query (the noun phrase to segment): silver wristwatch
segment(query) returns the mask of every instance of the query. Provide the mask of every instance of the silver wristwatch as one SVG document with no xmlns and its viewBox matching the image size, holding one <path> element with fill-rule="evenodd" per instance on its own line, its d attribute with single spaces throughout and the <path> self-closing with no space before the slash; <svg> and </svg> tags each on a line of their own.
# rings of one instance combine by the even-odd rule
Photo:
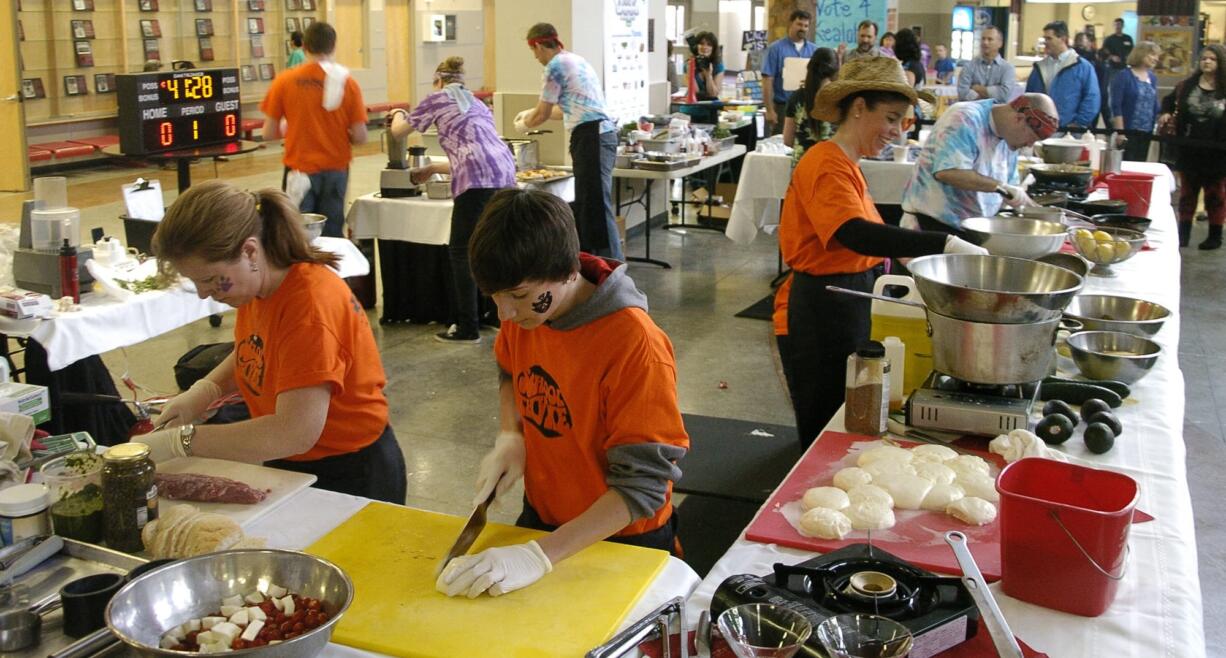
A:
<svg viewBox="0 0 1226 658">
<path fill-rule="evenodd" d="M 192 456 L 193 452 L 192 447 L 196 429 L 194 424 L 186 424 L 179 427 L 179 433 L 178 437 L 180 441 L 186 456 Z"/>
</svg>

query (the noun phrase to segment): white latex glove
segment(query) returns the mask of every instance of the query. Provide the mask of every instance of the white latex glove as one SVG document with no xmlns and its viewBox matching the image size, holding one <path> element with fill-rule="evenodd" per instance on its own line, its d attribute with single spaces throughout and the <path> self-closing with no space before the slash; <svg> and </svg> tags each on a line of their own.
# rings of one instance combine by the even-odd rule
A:
<svg viewBox="0 0 1226 658">
<path fill-rule="evenodd" d="M 496 491 L 496 497 L 500 496 L 513 486 L 516 481 L 523 477 L 526 457 L 524 438 L 521 433 L 503 431 L 498 434 L 494 447 L 481 460 L 477 481 L 477 493 L 473 502 L 474 506 L 487 499 L 491 491 Z"/>
<path fill-rule="evenodd" d="M 153 421 L 153 426 L 176 426 L 201 420 L 205 412 L 212 403 L 223 396 L 223 392 L 219 385 L 205 378 L 200 378 L 188 390 L 181 393 L 173 398 L 165 404 L 162 411 Z"/>
<path fill-rule="evenodd" d="M 517 114 L 514 120 L 514 127 L 521 133 L 526 133 L 531 129 L 526 123 L 526 119 L 534 113 L 536 109 L 528 109 L 522 111 Z"/>
<path fill-rule="evenodd" d="M 130 442 L 146 444 L 150 447 L 150 458 L 157 464 L 177 458 L 188 456 L 180 439 L 180 427 L 172 427 L 145 434 L 137 435 L 131 438 Z"/>
<path fill-rule="evenodd" d="M 988 255 L 989 253 L 985 248 L 973 244 L 954 235 L 949 235 L 946 240 L 944 251 L 945 254 L 959 254 Z"/>
<path fill-rule="evenodd" d="M 1018 186 L 1003 184 L 1000 186 L 1006 193 L 1002 195 L 1005 203 L 1011 207 L 1017 208 L 1038 205 L 1030 199 L 1025 190 Z"/>
<path fill-rule="evenodd" d="M 552 570 L 552 563 L 535 540 L 522 544 L 488 549 L 472 556 L 461 556 L 451 560 L 436 581 L 436 589 L 450 596 L 463 594 L 469 598 L 474 598 L 487 591 L 492 596 L 498 596 L 531 585 Z"/>
</svg>

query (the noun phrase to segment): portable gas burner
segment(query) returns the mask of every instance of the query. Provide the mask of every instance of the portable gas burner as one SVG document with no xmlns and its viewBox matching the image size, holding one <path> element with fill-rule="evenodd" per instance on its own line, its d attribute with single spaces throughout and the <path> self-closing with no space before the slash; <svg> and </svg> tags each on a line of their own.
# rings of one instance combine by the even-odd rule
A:
<svg viewBox="0 0 1226 658">
<path fill-rule="evenodd" d="M 1034 404 L 1038 387 L 1033 384 L 983 385 L 965 382 L 934 371 L 908 398 L 905 409 L 907 425 L 917 429 L 931 429 L 964 434 L 994 436 L 1014 430 L 1027 428 L 1030 412 Z"/>
<path fill-rule="evenodd" d="M 776 564 L 772 576 L 735 575 L 727 579 L 714 591 L 711 607 L 712 620 L 731 607 L 748 603 L 770 603 L 783 606 L 801 613 L 816 627 L 828 617 L 845 613 L 869 613 L 889 618 L 906 626 L 915 638 L 909 658 L 928 658 L 968 640 L 977 633 L 979 612 L 968 590 L 957 577 L 942 577 L 916 567 L 889 553 L 866 544 L 854 544 L 794 566 Z M 823 658 L 827 656 L 814 633 L 796 655 Z"/>
<path fill-rule="evenodd" d="M 1069 199 L 1079 201 L 1085 199 L 1089 192 L 1089 185 L 1068 181 L 1060 182 L 1060 181 L 1036 182 L 1031 183 L 1027 188 L 1027 194 L 1032 197 L 1039 195 L 1059 192 L 1067 194 Z"/>
</svg>

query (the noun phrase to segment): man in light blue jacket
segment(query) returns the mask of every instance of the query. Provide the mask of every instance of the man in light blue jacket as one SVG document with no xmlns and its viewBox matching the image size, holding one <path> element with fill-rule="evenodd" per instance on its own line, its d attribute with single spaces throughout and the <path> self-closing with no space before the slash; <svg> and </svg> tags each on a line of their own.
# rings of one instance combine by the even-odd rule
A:
<svg viewBox="0 0 1226 658">
<path fill-rule="evenodd" d="M 1036 63 L 1027 82 L 1026 91 L 1044 93 L 1051 97 L 1057 105 L 1061 127 L 1066 128 L 1094 128 L 1101 108 L 1101 96 L 1097 77 L 1092 63 L 1079 57 L 1068 44 L 1068 28 L 1064 21 L 1054 21 L 1044 26 L 1045 45 L 1048 56 Z"/>
</svg>

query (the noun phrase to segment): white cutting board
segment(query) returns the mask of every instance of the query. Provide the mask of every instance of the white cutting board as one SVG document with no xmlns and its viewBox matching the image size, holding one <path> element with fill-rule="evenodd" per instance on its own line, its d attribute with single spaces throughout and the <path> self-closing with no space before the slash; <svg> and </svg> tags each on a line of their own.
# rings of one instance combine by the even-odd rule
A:
<svg viewBox="0 0 1226 658">
<path fill-rule="evenodd" d="M 264 500 L 255 504 L 204 503 L 160 498 L 159 505 L 168 510 L 177 505 L 184 504 L 194 505 L 201 511 L 221 514 L 232 519 L 245 529 L 257 520 L 287 501 L 291 496 L 313 484 L 317 479 L 316 475 L 305 474 L 246 463 L 198 457 L 184 457 L 157 464 L 158 471 L 162 473 L 192 473 L 223 477 L 242 482 L 254 488 L 269 492 Z"/>
</svg>

